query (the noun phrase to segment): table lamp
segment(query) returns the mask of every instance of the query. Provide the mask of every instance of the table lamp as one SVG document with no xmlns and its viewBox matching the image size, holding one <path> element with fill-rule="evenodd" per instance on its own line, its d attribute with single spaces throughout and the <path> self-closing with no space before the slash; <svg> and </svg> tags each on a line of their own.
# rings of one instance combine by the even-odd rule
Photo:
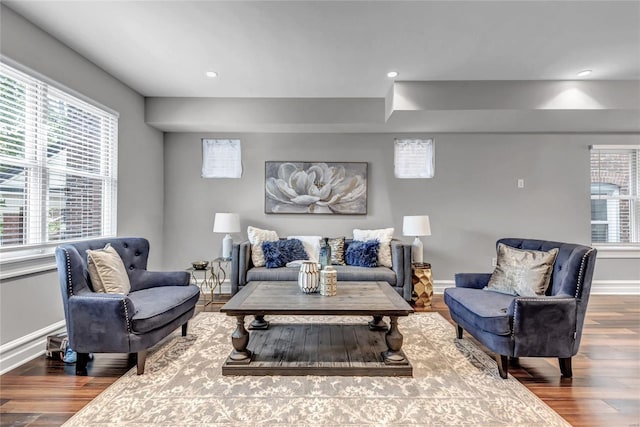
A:
<svg viewBox="0 0 640 427">
<path fill-rule="evenodd" d="M 417 216 L 403 216 L 403 235 L 408 236 L 415 236 L 415 239 L 412 244 L 412 263 L 423 263 L 423 245 L 419 237 L 422 236 L 427 236 L 431 235 L 429 216 L 427 215 L 421 215 Z"/>
<path fill-rule="evenodd" d="M 226 235 L 223 239 L 223 243 L 222 258 L 227 259 L 231 258 L 233 240 L 229 233 L 236 233 L 240 232 L 240 226 L 239 215 L 235 213 L 215 213 L 213 232 L 216 233 L 226 233 Z"/>
</svg>

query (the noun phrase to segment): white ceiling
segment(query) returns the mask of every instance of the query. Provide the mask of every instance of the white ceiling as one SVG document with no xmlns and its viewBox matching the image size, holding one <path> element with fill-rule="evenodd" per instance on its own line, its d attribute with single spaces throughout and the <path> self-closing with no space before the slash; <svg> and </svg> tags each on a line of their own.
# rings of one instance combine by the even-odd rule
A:
<svg viewBox="0 0 640 427">
<path fill-rule="evenodd" d="M 591 79 L 612 80 L 640 79 L 640 1 L 562 1 L 556 2 L 536 1 L 489 2 L 479 1 L 374 1 L 259 2 L 169 1 L 28 1 L 2 0 L 6 5 L 143 95 L 150 97 L 381 97 L 391 88 L 391 80 L 385 76 L 390 69 L 400 71 L 399 81 L 474 80 L 559 80 L 576 79 L 576 72 L 593 68 Z M 205 77 L 203 73 L 211 68 L 220 74 L 215 80 Z"/>
</svg>

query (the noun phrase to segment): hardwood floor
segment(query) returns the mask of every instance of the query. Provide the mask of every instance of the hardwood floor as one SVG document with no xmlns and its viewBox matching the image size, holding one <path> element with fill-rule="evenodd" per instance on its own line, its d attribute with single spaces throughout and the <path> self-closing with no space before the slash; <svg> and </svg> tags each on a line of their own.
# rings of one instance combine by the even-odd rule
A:
<svg viewBox="0 0 640 427">
<path fill-rule="evenodd" d="M 640 427 L 640 296 L 606 296 L 594 295 L 590 299 L 580 351 L 573 359 L 573 379 L 561 379 L 556 359 L 522 358 L 518 368 L 510 368 L 510 373 L 574 426 L 615 426 Z M 120 377 L 129 368 L 127 355 L 98 354 L 90 366 L 90 376 L 78 377 L 74 376 L 74 366 L 40 357 L 0 377 L 0 425 L 5 426 L 59 426 Z M 435 295 L 432 309 L 450 320 L 447 308 L 440 295 Z M 472 339 L 469 335 L 465 333 L 465 339 Z"/>
</svg>

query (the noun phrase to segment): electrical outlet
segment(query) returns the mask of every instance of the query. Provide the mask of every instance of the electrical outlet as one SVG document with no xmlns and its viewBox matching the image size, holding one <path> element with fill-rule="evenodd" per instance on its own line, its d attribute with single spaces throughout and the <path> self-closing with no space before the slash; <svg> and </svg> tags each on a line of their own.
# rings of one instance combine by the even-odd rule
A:
<svg viewBox="0 0 640 427">
<path fill-rule="evenodd" d="M 496 257 L 492 257 L 491 261 L 492 265 L 492 267 L 496 267 L 497 263 L 497 259 Z"/>
<path fill-rule="evenodd" d="M 523 188 L 525 187 L 524 180 L 525 179 L 518 179 L 517 182 L 517 187 L 519 188 Z"/>
</svg>

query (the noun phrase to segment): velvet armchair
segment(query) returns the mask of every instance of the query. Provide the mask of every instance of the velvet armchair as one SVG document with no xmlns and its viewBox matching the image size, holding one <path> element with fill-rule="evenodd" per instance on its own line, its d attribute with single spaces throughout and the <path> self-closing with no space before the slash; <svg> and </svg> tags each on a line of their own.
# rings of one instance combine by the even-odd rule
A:
<svg viewBox="0 0 640 427">
<path fill-rule="evenodd" d="M 489 283 L 492 274 L 474 274 L 464 273 L 455 275 L 456 288 L 445 288 L 444 298 L 452 318 L 457 324 L 457 335 L 460 340 L 465 330 L 496 354 L 500 377 L 507 378 L 510 357 L 514 363 L 520 357 L 551 357 L 558 358 L 561 372 L 564 377 L 572 377 L 571 358 L 578 352 L 596 258 L 596 249 L 582 245 L 540 240 L 507 238 L 499 240 L 496 245 L 502 243 L 513 248 L 540 251 L 548 251 L 554 248 L 558 249 L 551 275 L 550 283 L 544 295 L 533 297 L 516 296 L 482 289 Z"/>
<path fill-rule="evenodd" d="M 149 252 L 149 242 L 142 238 L 111 238 L 92 240 L 58 246 L 55 252 L 69 342 L 70 347 L 77 352 L 76 375 L 86 375 L 89 353 L 128 353 L 136 357 L 138 374 L 144 373 L 147 350 L 182 325 L 182 336 L 187 334 L 187 322 L 193 316 L 200 292 L 198 287 L 190 284 L 190 275 L 186 272 L 147 272 L 147 263 Z M 87 267 L 87 250 L 103 249 L 108 242 L 117 251 L 123 262 L 132 288 L 128 294 L 101 293 L 95 292 Z"/>
</svg>

